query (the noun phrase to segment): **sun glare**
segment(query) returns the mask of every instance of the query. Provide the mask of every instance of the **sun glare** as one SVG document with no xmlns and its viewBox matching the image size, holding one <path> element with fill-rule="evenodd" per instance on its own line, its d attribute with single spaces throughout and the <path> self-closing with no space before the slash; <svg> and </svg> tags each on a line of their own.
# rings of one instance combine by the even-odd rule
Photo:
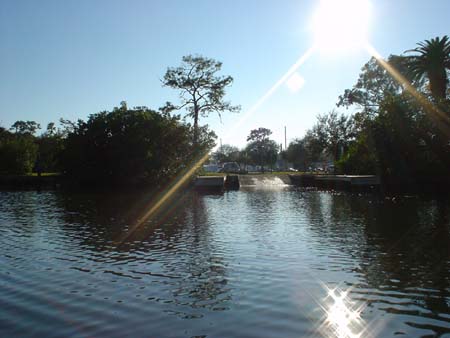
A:
<svg viewBox="0 0 450 338">
<path fill-rule="evenodd" d="M 324 324 L 322 327 L 322 332 L 325 337 L 336 338 L 358 338 L 362 337 L 364 332 L 367 333 L 364 329 L 364 323 L 360 316 L 362 308 L 357 306 L 354 302 L 352 302 L 348 296 L 348 293 L 338 289 L 328 289 L 328 294 L 325 300 L 325 305 L 323 308 L 325 312 L 325 319 Z"/>
<path fill-rule="evenodd" d="M 317 46 L 322 51 L 335 53 L 341 51 L 346 52 L 361 48 L 366 44 L 370 19 L 371 7 L 369 0 L 320 0 L 319 5 L 313 17 L 312 23 L 312 27 L 315 37 L 315 42 Z"/>
</svg>

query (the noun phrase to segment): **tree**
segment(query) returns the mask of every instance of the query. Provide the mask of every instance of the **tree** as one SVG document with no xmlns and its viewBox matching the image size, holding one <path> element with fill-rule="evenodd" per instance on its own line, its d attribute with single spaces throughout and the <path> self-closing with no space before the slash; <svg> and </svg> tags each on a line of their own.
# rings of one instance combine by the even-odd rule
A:
<svg viewBox="0 0 450 338">
<path fill-rule="evenodd" d="M 188 124 L 181 122 L 179 116 L 173 116 L 168 113 L 160 113 L 144 107 L 138 107 L 131 109 L 122 104 L 119 108 L 90 115 L 87 121 L 79 120 L 68 133 L 62 158 L 63 171 L 76 182 L 86 185 L 128 186 L 153 185 L 161 185 L 184 169 L 192 162 L 196 161 L 196 153 L 193 148 L 191 135 L 192 127 Z M 199 129 L 198 142 L 196 148 L 205 153 L 214 143 L 215 135 L 205 126 Z"/>
<path fill-rule="evenodd" d="M 49 122 L 51 123 L 48 123 L 46 130 L 46 134 L 50 136 L 52 136 L 56 134 L 57 133 L 57 129 L 54 122 Z"/>
<path fill-rule="evenodd" d="M 247 141 L 254 141 L 258 143 L 262 144 L 269 139 L 269 137 L 272 133 L 272 131 L 271 130 L 266 128 L 260 127 L 260 128 L 252 130 L 247 138 Z"/>
<path fill-rule="evenodd" d="M 307 152 L 305 144 L 306 143 L 304 139 L 294 139 L 289 145 L 285 153 L 285 159 L 293 164 L 294 168 L 300 169 L 302 170 L 306 170 L 308 160 L 307 156 Z"/>
<path fill-rule="evenodd" d="M 239 149 L 236 147 L 231 145 L 225 144 L 216 149 L 218 150 L 212 154 L 212 158 L 217 162 L 221 163 L 222 162 L 238 162 L 239 154 Z"/>
<path fill-rule="evenodd" d="M 5 128 L 0 128 L 0 173 L 9 174 L 26 174 L 31 172 L 36 160 L 37 152 L 37 146 L 33 136 L 29 134 L 21 134 L 17 133 L 15 134 L 8 132 Z"/>
<path fill-rule="evenodd" d="M 436 100 L 446 99 L 447 91 L 449 82 L 448 73 L 447 73 L 450 69 L 450 40 L 447 35 L 441 38 L 437 37 L 433 39 L 424 41 L 417 44 L 420 47 L 406 51 L 406 53 L 417 53 L 414 55 L 407 55 L 407 64 L 414 79 L 420 79 L 426 76 L 429 81 L 429 88 L 432 95 Z"/>
<path fill-rule="evenodd" d="M 413 85 L 420 95 L 412 95 L 407 83 L 398 82 L 372 58 L 363 68 L 356 85 L 351 89 L 346 90 L 339 98 L 338 106 L 355 106 L 361 110 L 352 116 L 350 140 L 347 150 L 342 158 L 336 163 L 341 172 L 355 174 L 377 173 L 387 182 L 409 186 L 414 184 L 435 185 L 448 183 L 448 169 L 450 165 L 450 144 L 447 114 L 450 112 L 450 103 L 447 99 L 449 82 L 450 56 L 450 41 L 448 36 L 419 42 L 417 48 L 404 52 L 408 55 L 391 55 L 388 60 L 390 65 L 402 75 Z M 420 97 L 431 95 L 435 102 L 430 104 Z M 315 132 L 323 134 L 323 128 L 316 128 Z"/>
<path fill-rule="evenodd" d="M 62 152 L 64 148 L 64 143 L 65 141 L 63 133 L 60 129 L 56 127 L 55 123 L 51 122 L 47 126 L 46 132 L 36 138 L 36 142 L 38 146 L 38 156 L 35 169 L 39 172 L 41 171 L 46 172 L 60 172 L 61 168 L 61 164 L 60 161 Z"/>
<path fill-rule="evenodd" d="M 269 139 L 269 137 L 272 133 L 269 129 L 265 128 L 258 128 L 251 131 L 247 138 L 248 144 L 246 149 L 248 156 L 252 159 L 253 163 L 261 166 L 263 173 L 264 171 L 264 165 L 272 165 L 276 162 L 277 158 L 278 150 L 278 144 L 274 141 Z"/>
<path fill-rule="evenodd" d="M 246 149 L 243 149 L 238 152 L 238 157 L 237 155 L 236 161 L 241 169 L 242 170 L 247 170 L 247 166 L 251 160 Z"/>
<path fill-rule="evenodd" d="M 337 171 L 342 174 L 355 174 L 359 175 L 378 174 L 377 152 L 368 133 L 361 133 L 356 141 L 349 146 L 349 148 L 344 155 L 336 164 Z"/>
<path fill-rule="evenodd" d="M 321 148 L 333 157 L 334 161 L 338 160 L 342 150 L 346 148 L 351 140 L 354 138 L 352 120 L 343 114 L 339 114 L 334 110 L 333 110 L 327 114 L 320 115 L 318 116 L 316 125 L 312 128 L 311 135 L 317 145 L 317 148 Z"/>
<path fill-rule="evenodd" d="M 181 105 L 176 107 L 168 103 L 163 110 L 187 108 L 188 116 L 194 119 L 194 144 L 198 143 L 198 122 L 200 116 L 204 117 L 208 116 L 211 112 L 217 112 L 220 118 L 222 113 L 226 111 L 235 112 L 240 111 L 240 106 L 233 106 L 228 102 L 224 100 L 225 92 L 225 88 L 231 85 L 233 81 L 232 76 L 219 76 L 215 74 L 221 70 L 222 63 L 215 60 L 201 56 L 195 56 L 190 55 L 182 57 L 182 66 L 172 68 L 168 68 L 164 76 L 163 85 L 179 90 L 180 94 Z"/>
<path fill-rule="evenodd" d="M 362 68 L 358 80 L 352 89 L 346 89 L 343 94 L 339 96 L 337 105 L 338 107 L 342 106 L 347 107 L 355 105 L 368 117 L 371 118 L 377 112 L 379 105 L 386 95 L 397 93 L 401 91 L 401 87 L 398 82 L 393 79 L 390 75 L 378 62 L 373 56 Z"/>
<path fill-rule="evenodd" d="M 17 121 L 11 126 L 10 130 L 14 130 L 16 134 L 27 134 L 34 135 L 37 130 L 40 129 L 40 124 L 39 124 L 34 121 Z"/>
</svg>

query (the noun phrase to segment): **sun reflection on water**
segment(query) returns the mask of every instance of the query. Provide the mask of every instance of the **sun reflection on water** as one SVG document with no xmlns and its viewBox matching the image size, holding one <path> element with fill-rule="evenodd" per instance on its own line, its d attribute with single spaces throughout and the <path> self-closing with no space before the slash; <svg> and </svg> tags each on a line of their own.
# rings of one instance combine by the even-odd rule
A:
<svg viewBox="0 0 450 338">
<path fill-rule="evenodd" d="M 324 321 L 320 330 L 325 337 L 334 338 L 356 338 L 363 337 L 364 329 L 364 322 L 360 315 L 363 308 L 362 305 L 357 304 L 348 297 L 348 291 L 345 291 L 338 288 L 330 289 L 326 286 L 327 296 L 323 302 L 322 308 L 324 312 Z"/>
</svg>

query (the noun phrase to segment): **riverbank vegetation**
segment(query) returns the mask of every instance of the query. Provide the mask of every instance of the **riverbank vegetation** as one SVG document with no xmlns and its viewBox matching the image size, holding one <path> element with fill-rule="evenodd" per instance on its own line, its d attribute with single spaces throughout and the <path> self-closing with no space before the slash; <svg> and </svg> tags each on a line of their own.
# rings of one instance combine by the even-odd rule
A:
<svg viewBox="0 0 450 338">
<path fill-rule="evenodd" d="M 449 171 L 450 165 L 450 98 L 449 82 L 450 60 L 450 40 L 447 35 L 419 43 L 417 48 L 407 51 L 402 55 L 390 55 L 387 65 L 373 57 L 363 67 L 356 83 L 352 88 L 346 89 L 338 99 L 337 107 L 352 110 L 353 114 L 340 113 L 335 110 L 318 116 L 316 124 L 306 132 L 305 136 L 290 143 L 284 154 L 285 158 L 300 170 L 305 170 L 315 162 L 333 161 L 335 173 L 344 174 L 378 174 L 387 185 L 397 183 L 404 186 L 424 185 L 450 185 Z"/>
<path fill-rule="evenodd" d="M 198 128 L 198 138 L 194 148 L 193 143 L 193 127 L 188 123 L 183 122 L 180 116 L 152 110 L 146 107 L 128 108 L 124 101 L 122 104 L 111 111 L 106 111 L 90 115 L 87 121 L 79 120 L 75 122 L 61 120 L 61 128 L 55 129 L 53 123 L 41 136 L 36 136 L 34 132 L 27 130 L 23 132 L 1 130 L 0 143 L 0 155 L 3 159 L 1 170 L 2 174 L 17 175 L 29 174 L 33 171 L 38 173 L 45 172 L 60 172 L 71 185 L 91 186 L 120 186 L 161 185 L 214 146 L 216 135 L 205 126 Z"/>
<path fill-rule="evenodd" d="M 232 77 L 217 75 L 221 68 L 221 63 L 201 56 L 185 56 L 181 67 L 168 69 L 164 79 L 164 85 L 176 88 L 181 90 L 182 105 L 178 106 L 168 103 L 162 108 L 155 110 L 145 107 L 129 108 L 125 101 L 112 110 L 92 114 L 85 120 L 72 121 L 61 119 L 59 126 L 50 123 L 41 135 L 36 135 L 41 126 L 33 121 L 16 121 L 10 129 L 0 128 L 0 175 L 9 176 L 8 182 L 16 182 L 14 175 L 28 175 L 55 172 L 61 173 L 65 182 L 72 186 L 93 187 L 160 187 L 165 185 L 168 181 L 194 164 L 215 146 L 216 134 L 205 125 L 201 127 L 198 123 L 199 116 L 205 116 L 210 112 L 238 111 L 239 107 L 232 106 L 229 102 L 224 101 L 225 90 L 232 82 Z M 188 116 L 193 118 L 195 124 L 188 123 L 175 111 L 185 107 L 189 110 Z M 192 93 L 193 99 L 183 99 L 186 92 Z"/>
<path fill-rule="evenodd" d="M 304 136 L 293 140 L 285 150 L 270 138 L 271 131 L 265 127 L 250 131 L 245 148 L 241 149 L 231 145 L 223 145 L 210 155 L 210 161 L 215 163 L 236 162 L 242 168 L 252 165 L 256 168 L 286 169 L 293 168 L 303 171 L 313 170 L 317 163 L 327 163 L 333 172 L 343 174 L 372 174 L 381 176 L 383 182 L 449 184 L 450 152 L 450 101 L 449 82 L 450 60 L 450 39 L 446 36 L 420 42 L 416 48 L 399 55 L 390 55 L 387 63 L 373 57 L 364 65 L 355 85 L 343 91 L 334 109 L 317 117 L 316 124 L 306 132 Z M 144 107 L 128 108 L 126 102 L 111 110 L 90 115 L 86 120 L 70 121 L 61 119 L 58 126 L 51 122 L 39 136 L 40 125 L 33 121 L 16 121 L 9 130 L 0 127 L 0 174 L 19 175 L 50 172 L 62 173 L 71 183 L 88 186 L 161 185 L 195 163 L 215 146 L 216 134 L 207 127 L 199 125 L 199 119 L 212 113 L 237 112 L 239 108 L 224 100 L 226 88 L 232 84 L 232 77 L 217 75 L 221 68 L 221 62 L 200 56 L 186 56 L 179 67 L 168 68 L 163 80 L 163 85 L 178 90 L 180 95 L 180 105 L 169 103 L 157 110 Z M 193 125 L 174 112 L 184 108 Z M 349 110 L 350 114 L 336 109 Z"/>
<path fill-rule="evenodd" d="M 292 167 L 302 171 L 328 168 L 329 172 L 344 174 L 378 175 L 386 185 L 415 186 L 419 185 L 450 186 L 449 170 L 450 166 L 450 102 L 449 98 L 450 40 L 447 35 L 418 43 L 417 48 L 409 50 L 401 55 L 390 55 L 387 63 L 373 56 L 362 68 L 356 84 L 339 96 L 336 109 L 318 116 L 315 125 L 307 131 L 303 137 L 294 139 L 285 150 L 278 153 L 278 161 L 284 164 L 284 168 Z M 277 157 L 249 156 L 251 144 L 241 150 L 230 145 L 224 145 L 212 156 L 216 161 L 244 163 L 274 166 Z M 353 112 L 338 112 L 339 107 Z"/>
</svg>

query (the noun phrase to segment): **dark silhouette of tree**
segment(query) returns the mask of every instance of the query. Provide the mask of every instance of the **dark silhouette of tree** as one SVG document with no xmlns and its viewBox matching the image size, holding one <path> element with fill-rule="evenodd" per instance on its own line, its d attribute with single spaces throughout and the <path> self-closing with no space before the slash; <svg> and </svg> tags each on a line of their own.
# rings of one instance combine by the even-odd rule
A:
<svg viewBox="0 0 450 338">
<path fill-rule="evenodd" d="M 16 121 L 10 129 L 16 132 L 12 133 L 3 128 L 0 128 L 0 173 L 5 174 L 27 174 L 31 172 L 35 163 L 37 157 L 38 147 L 32 134 L 36 131 L 36 122 L 30 121 Z"/>
<path fill-rule="evenodd" d="M 248 144 L 246 148 L 247 153 L 253 163 L 261 166 L 263 173 L 264 171 L 264 165 L 272 165 L 276 162 L 277 158 L 278 150 L 278 144 L 274 141 L 268 138 L 272 133 L 270 129 L 264 128 L 258 128 L 251 131 L 247 138 Z"/>
<path fill-rule="evenodd" d="M 51 123 L 48 123 L 46 130 L 46 134 L 50 136 L 52 136 L 56 134 L 57 133 L 57 129 L 54 122 L 49 122 Z"/>
<path fill-rule="evenodd" d="M 122 103 L 121 107 L 91 115 L 87 121 L 80 120 L 75 124 L 69 124 L 69 129 L 62 158 L 64 172 L 76 182 L 86 185 L 140 186 L 146 184 L 153 186 L 162 185 L 189 165 L 195 158 L 191 136 L 192 128 L 189 124 L 181 123 L 179 116 L 173 116 L 168 113 L 160 113 L 144 107 L 138 107 L 130 109 Z M 204 126 L 199 131 L 198 143 L 196 147 L 200 152 L 205 152 L 213 146 L 215 135 Z"/>
<path fill-rule="evenodd" d="M 306 143 L 305 138 L 301 139 L 295 139 L 288 145 L 287 149 L 284 154 L 285 159 L 293 164 L 294 168 L 303 170 L 307 170 L 307 165 L 309 162 Z"/>
<path fill-rule="evenodd" d="M 38 156 L 35 169 L 39 172 L 61 172 L 61 155 L 64 148 L 64 144 L 65 140 L 62 130 L 56 127 L 55 123 L 52 122 L 47 124 L 46 132 L 36 138 L 36 142 L 39 148 L 38 152 Z"/>
<path fill-rule="evenodd" d="M 339 114 L 334 110 L 333 110 L 326 114 L 320 115 L 317 118 L 317 122 L 312 129 L 310 137 L 312 137 L 317 148 L 324 150 L 330 155 L 333 156 L 334 161 L 338 160 L 342 150 L 346 149 L 350 141 L 354 137 L 352 119 L 349 119 L 345 114 Z"/>
<path fill-rule="evenodd" d="M 34 135 L 39 128 L 40 130 L 40 124 L 39 124 L 34 121 L 23 121 L 19 120 L 21 121 L 17 121 L 11 126 L 10 130 L 11 130 L 18 134 L 27 134 Z"/>
<path fill-rule="evenodd" d="M 410 71 L 414 79 L 420 79 L 424 77 L 427 77 L 429 81 L 429 88 L 432 95 L 436 100 L 446 99 L 447 91 L 449 82 L 448 73 L 447 73 L 450 69 L 450 41 L 448 36 L 441 37 L 443 38 L 438 37 L 418 43 L 418 47 L 405 52 L 408 53 L 415 53 L 415 55 L 407 55 L 407 63 Z"/>
<path fill-rule="evenodd" d="M 215 60 L 201 56 L 195 56 L 189 55 L 183 57 L 181 66 L 173 68 L 168 68 L 163 79 L 163 85 L 179 90 L 181 102 L 181 106 L 173 106 L 169 102 L 163 110 L 168 110 L 186 108 L 188 112 L 188 116 L 194 119 L 194 144 L 198 143 L 198 136 L 199 130 L 198 126 L 199 116 L 206 117 L 212 112 L 217 112 L 220 118 L 222 113 L 226 111 L 235 112 L 240 111 L 240 106 L 232 106 L 230 102 L 224 101 L 225 92 L 225 88 L 231 85 L 233 81 L 232 76 L 220 76 L 216 74 L 221 70 L 222 63 Z"/>
<path fill-rule="evenodd" d="M 373 56 L 362 68 L 358 80 L 352 89 L 346 89 L 342 95 L 340 95 L 337 105 L 338 107 L 342 106 L 347 107 L 355 105 L 368 115 L 371 115 L 375 113 L 382 99 L 389 93 L 395 93 L 400 90 L 400 86 L 378 62 Z"/>
<path fill-rule="evenodd" d="M 258 143 L 262 143 L 268 140 L 270 135 L 272 134 L 272 131 L 269 129 L 260 127 L 260 128 L 252 130 L 247 138 L 247 141 L 253 141 Z"/>
<path fill-rule="evenodd" d="M 212 156 L 213 160 L 217 162 L 238 162 L 239 156 L 239 150 L 236 146 L 228 145 L 230 144 L 225 144 L 221 146 L 212 154 Z"/>
</svg>

